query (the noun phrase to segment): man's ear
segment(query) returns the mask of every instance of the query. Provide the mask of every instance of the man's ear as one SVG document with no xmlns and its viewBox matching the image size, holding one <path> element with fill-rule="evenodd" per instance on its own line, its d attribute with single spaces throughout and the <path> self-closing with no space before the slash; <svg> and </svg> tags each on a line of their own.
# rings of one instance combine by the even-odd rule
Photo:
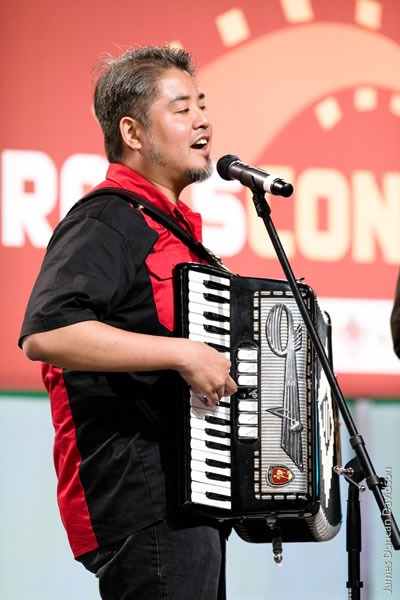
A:
<svg viewBox="0 0 400 600">
<path fill-rule="evenodd" d="M 141 128 L 139 123 L 135 119 L 126 116 L 121 119 L 119 126 L 121 135 L 123 142 L 126 146 L 132 150 L 136 150 L 141 147 L 140 136 L 140 132 Z"/>
</svg>

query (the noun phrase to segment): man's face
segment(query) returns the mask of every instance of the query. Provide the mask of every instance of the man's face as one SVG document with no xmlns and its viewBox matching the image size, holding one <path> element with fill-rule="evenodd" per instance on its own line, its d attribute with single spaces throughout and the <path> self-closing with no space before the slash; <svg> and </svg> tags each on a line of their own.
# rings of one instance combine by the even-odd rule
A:
<svg viewBox="0 0 400 600">
<path fill-rule="evenodd" d="M 210 156 L 212 129 L 206 113 L 204 95 L 200 91 L 193 77 L 183 70 L 173 68 L 167 71 L 159 82 L 159 95 L 150 108 L 150 127 L 146 129 L 142 142 L 143 174 L 155 183 L 169 188 L 179 193 L 187 185 L 195 181 L 200 181 L 205 179 L 211 174 L 212 168 Z"/>
</svg>

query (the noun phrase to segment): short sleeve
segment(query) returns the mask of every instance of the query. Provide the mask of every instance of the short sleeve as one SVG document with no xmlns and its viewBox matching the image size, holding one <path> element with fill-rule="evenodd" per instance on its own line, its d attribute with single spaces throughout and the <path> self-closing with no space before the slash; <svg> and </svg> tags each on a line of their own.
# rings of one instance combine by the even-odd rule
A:
<svg viewBox="0 0 400 600">
<path fill-rule="evenodd" d="M 95 218 L 91 216 L 77 217 L 70 217 L 59 224 L 51 239 L 39 274 L 30 297 L 22 326 L 19 344 L 26 335 L 50 330 L 88 320 L 104 320 L 132 286 L 138 268 L 142 265 L 156 238 L 156 234 L 149 229 L 141 215 L 128 205 L 124 205 L 122 212 L 128 214 L 128 222 L 122 217 L 123 227 L 118 227 L 118 219 Z"/>
</svg>

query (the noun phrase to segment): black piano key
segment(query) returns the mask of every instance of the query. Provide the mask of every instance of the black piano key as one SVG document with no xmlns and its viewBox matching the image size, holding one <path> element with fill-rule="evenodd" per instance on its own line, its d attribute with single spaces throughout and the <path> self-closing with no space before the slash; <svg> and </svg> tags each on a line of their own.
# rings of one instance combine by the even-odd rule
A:
<svg viewBox="0 0 400 600">
<path fill-rule="evenodd" d="M 230 317 L 222 314 L 216 313 L 209 311 L 204 311 L 203 314 L 204 318 L 208 320 L 222 322 L 228 322 L 230 321 Z"/>
<path fill-rule="evenodd" d="M 215 349 L 220 352 L 227 352 L 227 354 L 230 350 L 230 348 L 211 342 L 206 342 L 209 346 L 214 348 Z"/>
<path fill-rule="evenodd" d="M 206 447 L 210 448 L 211 449 L 220 451 L 229 452 L 230 450 L 230 446 L 207 440 L 205 442 Z"/>
<path fill-rule="evenodd" d="M 209 280 L 204 279 L 203 282 L 204 286 L 210 289 L 228 291 L 231 289 L 230 288 L 229 284 L 224 284 L 220 282 Z"/>
<path fill-rule="evenodd" d="M 227 463 L 213 459 L 209 458 L 206 458 L 205 460 L 205 464 L 211 467 L 219 468 L 224 469 L 231 469 L 231 467 L 230 463 Z"/>
<path fill-rule="evenodd" d="M 221 296 L 216 295 L 207 293 L 204 293 L 203 296 L 207 301 L 211 302 L 215 302 L 221 304 L 229 304 L 230 302 L 230 300 Z"/>
<path fill-rule="evenodd" d="M 219 417 L 217 417 L 210 415 L 205 415 L 204 420 L 212 424 L 221 425 L 230 425 L 230 420 Z"/>
<path fill-rule="evenodd" d="M 223 431 L 222 431 L 215 429 L 209 428 L 205 428 L 205 430 L 204 430 L 206 434 L 214 437 L 225 438 L 230 438 L 230 433 Z"/>
<path fill-rule="evenodd" d="M 219 473 L 210 472 L 206 471 L 205 473 L 206 477 L 212 480 L 225 482 L 227 481 L 231 481 L 231 477 L 226 475 L 218 474 Z"/>
<path fill-rule="evenodd" d="M 203 326 L 205 331 L 216 334 L 221 335 L 225 335 L 230 333 L 230 330 L 222 327 L 220 327 L 213 325 L 208 324 L 204 324 Z"/>
<path fill-rule="evenodd" d="M 231 406 L 229 400 L 228 401 L 224 401 L 223 399 L 219 400 L 218 405 L 218 406 L 230 408 Z"/>
<path fill-rule="evenodd" d="M 231 497 L 213 492 L 210 492 L 206 491 L 205 496 L 206 494 L 206 497 L 213 500 L 226 501 L 230 501 L 231 499 Z"/>
</svg>

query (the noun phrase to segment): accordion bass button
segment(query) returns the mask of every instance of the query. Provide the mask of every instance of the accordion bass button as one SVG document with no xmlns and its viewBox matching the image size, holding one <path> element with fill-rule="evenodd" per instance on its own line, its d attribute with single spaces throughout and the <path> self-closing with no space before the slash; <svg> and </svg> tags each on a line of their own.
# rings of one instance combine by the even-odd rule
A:
<svg viewBox="0 0 400 600">
<path fill-rule="evenodd" d="M 248 361 L 252 362 L 257 363 L 258 359 L 258 348 L 256 347 L 242 347 L 238 349 L 237 354 L 237 359 L 239 362 L 242 361 Z"/>
<path fill-rule="evenodd" d="M 238 436 L 240 439 L 253 440 L 257 440 L 258 438 L 258 427 L 244 426 L 239 426 L 238 429 Z"/>
<path fill-rule="evenodd" d="M 258 426 L 258 413 L 240 413 L 238 417 L 238 421 L 239 425 L 256 426 Z"/>
</svg>

